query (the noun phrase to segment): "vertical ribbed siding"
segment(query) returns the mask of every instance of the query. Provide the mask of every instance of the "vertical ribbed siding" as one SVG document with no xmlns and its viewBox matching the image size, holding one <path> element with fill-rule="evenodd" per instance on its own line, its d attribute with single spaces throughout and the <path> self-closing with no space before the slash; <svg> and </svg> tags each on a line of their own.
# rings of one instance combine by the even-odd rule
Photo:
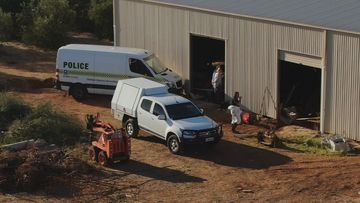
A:
<svg viewBox="0 0 360 203">
<path fill-rule="evenodd" d="M 360 109 L 360 37 L 348 34 L 333 32 L 329 32 L 327 52 L 328 58 L 328 66 L 326 98 L 325 129 L 328 132 L 342 135 L 352 139 L 360 140 L 360 115 L 359 117 Z"/>
<path fill-rule="evenodd" d="M 120 27 L 120 46 L 142 48 L 153 51 L 165 64 L 176 72 L 188 79 L 189 71 L 188 69 L 189 65 L 189 35 L 187 35 L 189 28 L 188 12 L 184 10 L 161 6 L 159 6 L 137 2 L 121 0 L 119 6 L 118 11 L 120 14 L 118 26 Z"/>
<path fill-rule="evenodd" d="M 119 24 L 121 31 L 120 45 L 124 46 L 144 48 L 154 51 L 163 61 L 186 79 L 189 79 L 189 59 L 190 55 L 189 40 L 190 33 L 202 35 L 226 40 L 226 94 L 232 97 L 233 91 L 239 91 L 243 98 L 244 105 L 255 112 L 273 117 L 277 116 L 269 93 L 264 96 L 265 88 L 269 89 L 273 98 L 277 103 L 278 75 L 278 51 L 282 50 L 322 57 L 322 31 L 313 29 L 276 23 L 227 16 L 204 12 L 183 9 L 167 6 L 137 1 L 120 0 L 120 19 Z"/>
</svg>

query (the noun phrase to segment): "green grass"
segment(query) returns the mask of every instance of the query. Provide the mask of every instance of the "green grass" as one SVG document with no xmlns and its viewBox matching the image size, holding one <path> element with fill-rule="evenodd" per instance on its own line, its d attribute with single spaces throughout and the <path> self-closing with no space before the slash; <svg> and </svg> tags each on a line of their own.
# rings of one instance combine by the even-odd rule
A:
<svg viewBox="0 0 360 203">
<path fill-rule="evenodd" d="M 56 110 L 51 103 L 45 103 L 32 108 L 21 100 L 6 93 L 0 93 L 0 130 L 5 130 L 5 135 L 0 138 L 0 143 L 7 144 L 32 139 L 43 139 L 51 144 L 55 144 L 60 146 L 73 145 L 79 142 L 86 140 L 86 131 L 84 127 L 84 123 L 63 112 Z"/>
<path fill-rule="evenodd" d="M 334 152 L 327 148 L 322 146 L 320 142 L 324 139 L 320 137 L 300 136 L 294 136 L 292 137 L 288 136 L 286 137 L 280 137 L 280 138 L 285 145 L 289 150 L 298 151 L 298 152 L 314 154 L 323 155 L 338 155 L 343 154 L 340 152 Z"/>
<path fill-rule="evenodd" d="M 9 94 L 4 92 L 0 92 L 0 130 L 6 130 L 10 126 L 12 122 L 18 119 L 22 119 L 23 118 L 31 112 L 31 107 L 24 102 L 24 101 Z"/>
</svg>

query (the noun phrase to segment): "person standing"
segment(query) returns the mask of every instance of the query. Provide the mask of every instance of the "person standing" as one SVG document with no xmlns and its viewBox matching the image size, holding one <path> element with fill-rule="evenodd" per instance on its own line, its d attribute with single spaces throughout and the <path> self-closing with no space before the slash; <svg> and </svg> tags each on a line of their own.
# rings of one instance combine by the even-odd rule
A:
<svg viewBox="0 0 360 203">
<path fill-rule="evenodd" d="M 215 103 L 221 103 L 221 94 L 223 90 L 222 91 L 224 80 L 224 74 L 222 70 L 220 65 L 217 65 L 213 73 L 211 83 L 212 83 L 214 98 Z"/>
</svg>

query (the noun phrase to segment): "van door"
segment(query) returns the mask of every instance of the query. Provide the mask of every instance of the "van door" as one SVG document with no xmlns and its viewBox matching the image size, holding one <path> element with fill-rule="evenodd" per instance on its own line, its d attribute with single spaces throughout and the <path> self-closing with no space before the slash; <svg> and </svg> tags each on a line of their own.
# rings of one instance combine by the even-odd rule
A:
<svg viewBox="0 0 360 203">
<path fill-rule="evenodd" d="M 59 68 L 59 80 L 62 86 L 66 86 L 69 87 L 73 83 L 80 83 L 84 85 L 91 84 L 94 78 L 94 54 L 90 52 L 86 51 L 72 50 L 64 49 L 60 49 L 58 53 L 57 60 L 58 60 L 57 65 L 58 70 Z"/>
<path fill-rule="evenodd" d="M 134 75 L 139 77 L 139 76 L 147 78 L 151 80 L 154 80 L 154 74 L 141 60 L 132 58 L 129 58 L 129 66 L 130 72 Z"/>
<path fill-rule="evenodd" d="M 94 81 L 93 89 L 94 93 L 101 94 L 112 94 L 116 87 L 118 80 L 127 79 L 125 71 L 126 67 L 125 66 L 125 57 L 121 54 L 117 53 L 101 52 L 96 52 L 95 55 L 95 63 L 94 61 L 95 66 Z"/>
</svg>

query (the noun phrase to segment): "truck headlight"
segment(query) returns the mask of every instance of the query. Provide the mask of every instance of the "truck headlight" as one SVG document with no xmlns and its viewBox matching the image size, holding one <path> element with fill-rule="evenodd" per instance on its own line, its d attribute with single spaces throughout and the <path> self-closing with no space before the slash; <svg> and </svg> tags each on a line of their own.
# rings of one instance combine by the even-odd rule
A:
<svg viewBox="0 0 360 203">
<path fill-rule="evenodd" d="M 182 133 L 183 138 L 195 138 L 196 136 L 196 132 L 192 130 L 183 130 Z"/>
</svg>

